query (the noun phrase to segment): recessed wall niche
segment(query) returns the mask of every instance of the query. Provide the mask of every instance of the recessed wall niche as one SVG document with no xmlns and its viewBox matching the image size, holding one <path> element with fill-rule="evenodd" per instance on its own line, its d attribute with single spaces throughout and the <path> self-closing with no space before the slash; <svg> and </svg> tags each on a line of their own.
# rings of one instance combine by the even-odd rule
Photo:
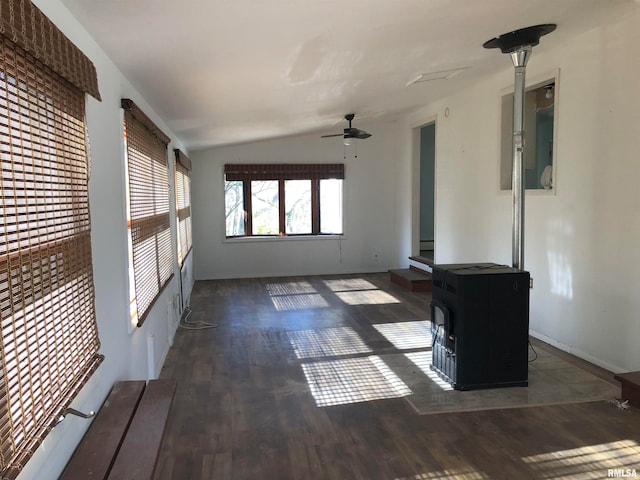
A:
<svg viewBox="0 0 640 480">
<path fill-rule="evenodd" d="M 524 124 L 525 133 L 524 138 L 525 145 L 524 156 L 524 176 L 525 190 L 547 190 L 551 191 L 555 189 L 555 153 L 556 123 L 557 86 L 556 78 L 552 77 L 526 89 L 525 93 Z M 501 135 L 500 190 L 511 190 L 512 186 L 513 158 L 513 112 L 514 94 L 511 92 L 501 97 Z"/>
</svg>

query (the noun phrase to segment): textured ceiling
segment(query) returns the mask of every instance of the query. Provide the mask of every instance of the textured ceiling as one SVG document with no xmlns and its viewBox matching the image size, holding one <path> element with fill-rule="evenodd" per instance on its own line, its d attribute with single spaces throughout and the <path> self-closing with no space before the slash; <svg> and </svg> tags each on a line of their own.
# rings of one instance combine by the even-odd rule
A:
<svg viewBox="0 0 640 480">
<path fill-rule="evenodd" d="M 347 125 L 341 118 L 352 111 L 357 114 L 354 126 L 359 126 L 358 118 L 392 117 L 420 107 L 491 72 L 510 67 L 511 61 L 497 51 L 482 49 L 484 41 L 511 30 L 541 23 L 558 23 L 557 31 L 543 38 L 537 49 L 557 48 L 565 39 L 595 27 L 611 12 L 614 4 L 633 4 L 630 0 L 349 0 L 61 0 L 190 150 L 310 132 L 333 133 Z M 463 71 L 448 80 L 437 80 L 405 86 L 419 75 L 464 67 Z"/>
</svg>

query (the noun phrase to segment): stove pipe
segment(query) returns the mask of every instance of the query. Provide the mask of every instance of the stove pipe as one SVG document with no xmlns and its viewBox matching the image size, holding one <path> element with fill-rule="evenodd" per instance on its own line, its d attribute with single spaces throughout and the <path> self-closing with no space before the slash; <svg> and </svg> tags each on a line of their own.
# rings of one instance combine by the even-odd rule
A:
<svg viewBox="0 0 640 480">
<path fill-rule="evenodd" d="M 515 69 L 514 101 L 513 116 L 513 165 L 512 188 L 512 218 L 513 222 L 512 241 L 512 266 L 517 269 L 524 270 L 524 209 L 525 205 L 524 164 L 524 105 L 526 65 L 531 53 L 532 47 L 538 45 L 540 37 L 555 30 L 556 24 L 542 24 L 513 31 L 494 38 L 484 43 L 483 48 L 499 48 L 504 53 L 510 55 Z"/>
</svg>

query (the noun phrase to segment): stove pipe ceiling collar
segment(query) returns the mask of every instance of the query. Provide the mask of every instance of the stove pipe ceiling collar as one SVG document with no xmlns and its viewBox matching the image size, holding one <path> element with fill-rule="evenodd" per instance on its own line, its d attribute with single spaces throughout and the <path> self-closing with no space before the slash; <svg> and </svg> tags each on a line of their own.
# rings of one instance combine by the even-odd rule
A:
<svg viewBox="0 0 640 480">
<path fill-rule="evenodd" d="M 484 48 L 500 48 L 502 53 L 510 54 L 526 46 L 532 47 L 538 45 L 541 37 L 556 30 L 556 24 L 543 24 L 520 29 L 500 35 L 482 44 Z"/>
</svg>

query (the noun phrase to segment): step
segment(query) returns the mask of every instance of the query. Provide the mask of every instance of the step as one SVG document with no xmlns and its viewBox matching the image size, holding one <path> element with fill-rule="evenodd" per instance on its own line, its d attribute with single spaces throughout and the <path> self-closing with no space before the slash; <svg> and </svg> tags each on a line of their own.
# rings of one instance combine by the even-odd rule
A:
<svg viewBox="0 0 640 480">
<path fill-rule="evenodd" d="M 432 281 L 431 274 L 414 267 L 409 268 L 389 270 L 391 281 L 408 289 L 415 292 L 426 292 L 432 290 Z"/>
<path fill-rule="evenodd" d="M 410 256 L 409 259 L 410 260 L 417 263 L 421 264 L 429 268 L 433 266 L 435 264 L 434 259 L 421 256 Z"/>
<path fill-rule="evenodd" d="M 617 374 L 613 378 L 621 383 L 622 391 L 621 401 L 624 401 L 628 400 L 631 405 L 638 407 L 640 407 L 640 371 L 632 372 Z"/>
</svg>

